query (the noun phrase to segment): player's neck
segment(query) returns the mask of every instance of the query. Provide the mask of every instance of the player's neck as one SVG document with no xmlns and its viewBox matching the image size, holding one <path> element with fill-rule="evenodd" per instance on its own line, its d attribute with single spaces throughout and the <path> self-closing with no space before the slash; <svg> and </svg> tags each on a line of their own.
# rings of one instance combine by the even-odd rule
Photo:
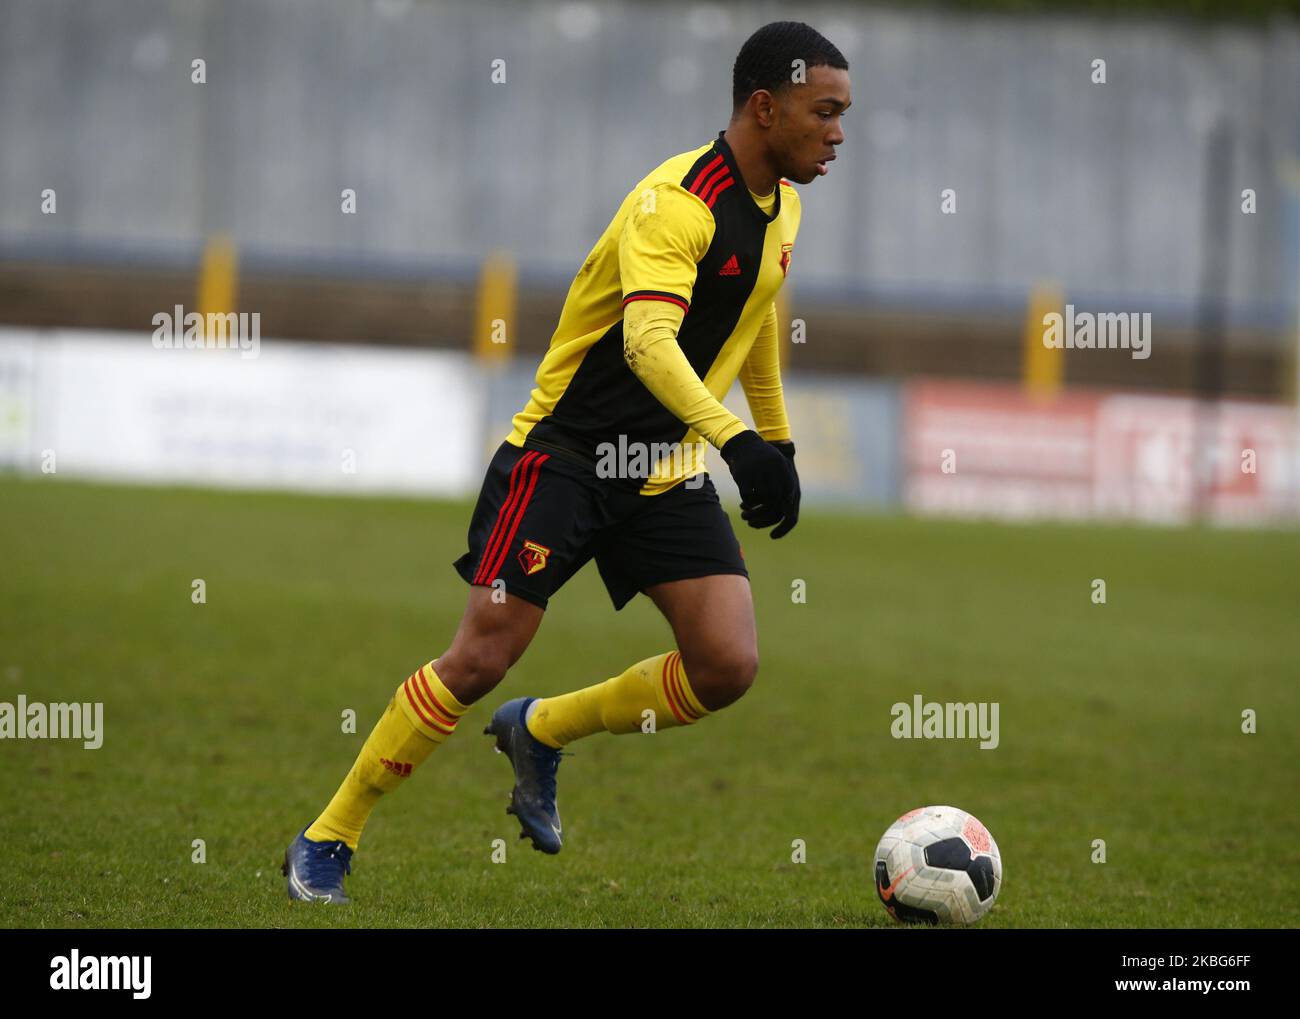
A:
<svg viewBox="0 0 1300 1019">
<path fill-rule="evenodd" d="M 780 174 L 766 157 L 759 138 L 745 128 L 741 121 L 730 125 L 724 133 L 724 138 L 731 150 L 746 185 L 753 194 L 764 197 L 771 194 L 777 186 Z"/>
</svg>

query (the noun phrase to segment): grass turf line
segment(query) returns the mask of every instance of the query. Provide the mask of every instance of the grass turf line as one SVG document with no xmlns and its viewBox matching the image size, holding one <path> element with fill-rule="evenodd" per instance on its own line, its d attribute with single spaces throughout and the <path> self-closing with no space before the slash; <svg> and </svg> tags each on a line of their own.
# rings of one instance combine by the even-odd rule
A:
<svg viewBox="0 0 1300 1019">
<path fill-rule="evenodd" d="M 673 645 L 669 628 L 644 597 L 616 615 L 590 564 L 556 598 L 526 656 L 403 788 L 380 804 L 361 844 L 345 910 L 290 905 L 278 867 L 286 843 L 327 801 L 398 682 L 447 647 L 467 595 L 449 563 L 464 550 L 469 504 L 107 486 L 0 478 L 0 701 L 104 701 L 104 747 L 91 752 L 72 742 L 0 740 L 0 926 L 894 926 L 875 897 L 870 854 L 894 816 L 925 803 L 955 803 L 985 821 L 1004 852 L 1004 890 L 983 926 L 1292 927 L 1300 894 L 1296 677 L 1300 534 L 972 523 L 810 513 L 779 543 L 736 522 L 751 571 L 759 622 L 761 673 L 745 698 L 691 730 L 581 740 L 558 773 L 567 847 L 554 859 L 531 851 L 505 813 L 511 770 L 479 733 L 494 707 L 509 696 L 554 694 L 598 681 Z M 890 705 L 919 693 L 931 701 L 999 701 L 1001 745 L 890 738 Z M 1090 603 L 1092 578 L 1107 580 L 1107 605 Z M 1258 735 L 1240 733 L 1242 709 L 1258 712 Z M 1108 863 L 1090 863 L 1093 839 L 1106 839 Z M 343 709 L 357 711 L 357 734 L 340 732 Z M 192 839 L 206 840 L 207 863 L 191 863 Z M 193 579 L 206 581 L 207 604 L 191 603 Z M 790 862 L 794 839 L 807 843 L 807 864 Z M 791 602 L 793 580 L 807 582 L 807 604 Z M 490 862 L 496 838 L 507 844 L 508 863 Z"/>
</svg>

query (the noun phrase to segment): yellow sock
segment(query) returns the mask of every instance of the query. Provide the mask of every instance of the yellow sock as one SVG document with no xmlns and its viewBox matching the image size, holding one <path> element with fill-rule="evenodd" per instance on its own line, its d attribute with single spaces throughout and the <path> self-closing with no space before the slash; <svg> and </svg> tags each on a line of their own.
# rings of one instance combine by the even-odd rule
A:
<svg viewBox="0 0 1300 1019">
<path fill-rule="evenodd" d="M 306 831 L 307 838 L 316 841 L 342 840 L 355 851 L 366 820 L 381 796 L 394 789 L 453 732 L 460 717 L 468 708 L 460 703 L 443 684 L 430 662 L 408 678 L 398 689 L 364 744 L 349 773 L 324 811 Z"/>
<path fill-rule="evenodd" d="M 540 699 L 533 705 L 526 723 L 531 735 L 557 750 L 576 739 L 598 732 L 627 733 L 643 731 L 647 711 L 652 711 L 656 730 L 692 724 L 710 713 L 699 701 L 690 687 L 678 651 L 672 651 L 639 662 L 620 674 L 601 683 L 557 697 Z"/>
</svg>

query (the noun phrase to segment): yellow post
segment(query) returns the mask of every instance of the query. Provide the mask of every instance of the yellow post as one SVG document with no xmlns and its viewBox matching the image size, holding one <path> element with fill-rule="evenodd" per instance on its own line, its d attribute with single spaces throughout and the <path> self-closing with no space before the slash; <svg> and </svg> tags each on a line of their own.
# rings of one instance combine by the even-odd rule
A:
<svg viewBox="0 0 1300 1019">
<path fill-rule="evenodd" d="M 1290 352 L 1291 358 L 1290 371 L 1285 372 L 1280 387 L 1283 397 L 1291 402 L 1300 403 L 1300 305 L 1297 305 L 1294 327 L 1295 331 L 1294 341 Z M 1281 175 L 1291 193 L 1289 201 L 1293 212 L 1300 207 L 1300 159 L 1291 158 L 1284 161 L 1281 168 Z M 1295 268 L 1297 272 L 1296 288 L 1295 293 L 1300 294 L 1300 259 L 1296 259 Z"/>
<path fill-rule="evenodd" d="M 203 317 L 205 341 L 214 341 L 220 336 L 230 340 L 223 320 L 214 324 L 208 315 L 219 315 L 224 316 L 236 313 L 238 259 L 234 239 L 224 233 L 207 238 L 202 255 L 198 282 L 197 311 Z"/>
<path fill-rule="evenodd" d="M 512 332 L 516 329 L 517 279 L 516 267 L 513 259 L 507 252 L 493 252 L 483 263 L 479 282 L 476 315 L 473 337 L 473 349 L 476 359 L 484 361 L 497 361 L 508 356 L 511 350 Z"/>
<path fill-rule="evenodd" d="M 1065 350 L 1045 346 L 1043 341 L 1046 328 L 1044 318 L 1051 313 L 1063 314 L 1064 304 L 1061 289 L 1055 283 L 1039 283 L 1031 292 L 1026 311 L 1023 340 L 1022 381 L 1027 394 L 1039 397 L 1055 396 L 1061 388 L 1064 374 Z"/>
</svg>

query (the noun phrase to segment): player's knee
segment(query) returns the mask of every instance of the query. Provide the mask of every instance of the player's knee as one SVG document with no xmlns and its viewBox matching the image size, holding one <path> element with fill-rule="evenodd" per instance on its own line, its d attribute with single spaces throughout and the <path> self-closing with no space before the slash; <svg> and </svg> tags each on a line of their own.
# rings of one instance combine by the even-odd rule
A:
<svg viewBox="0 0 1300 1019">
<path fill-rule="evenodd" d="M 731 666 L 733 688 L 737 691 L 737 698 L 747 692 L 753 684 L 757 675 L 759 664 L 757 648 L 753 648 L 738 656 Z"/>
<path fill-rule="evenodd" d="M 455 654 L 444 655 L 438 662 L 439 675 L 459 701 L 470 705 L 494 689 L 504 677 L 511 664 L 508 653 L 503 652 L 499 644 L 484 643 L 472 645 L 458 650 Z"/>
<path fill-rule="evenodd" d="M 744 649 L 738 648 L 712 657 L 706 661 L 696 661 L 693 673 L 690 662 L 684 660 L 696 695 L 706 709 L 716 711 L 733 703 L 745 694 L 753 684 L 758 670 L 758 654 L 756 648 Z"/>
<path fill-rule="evenodd" d="M 494 686 L 503 679 L 510 666 L 509 656 L 498 647 L 475 648 L 465 659 L 467 669 L 476 684 Z"/>
</svg>

